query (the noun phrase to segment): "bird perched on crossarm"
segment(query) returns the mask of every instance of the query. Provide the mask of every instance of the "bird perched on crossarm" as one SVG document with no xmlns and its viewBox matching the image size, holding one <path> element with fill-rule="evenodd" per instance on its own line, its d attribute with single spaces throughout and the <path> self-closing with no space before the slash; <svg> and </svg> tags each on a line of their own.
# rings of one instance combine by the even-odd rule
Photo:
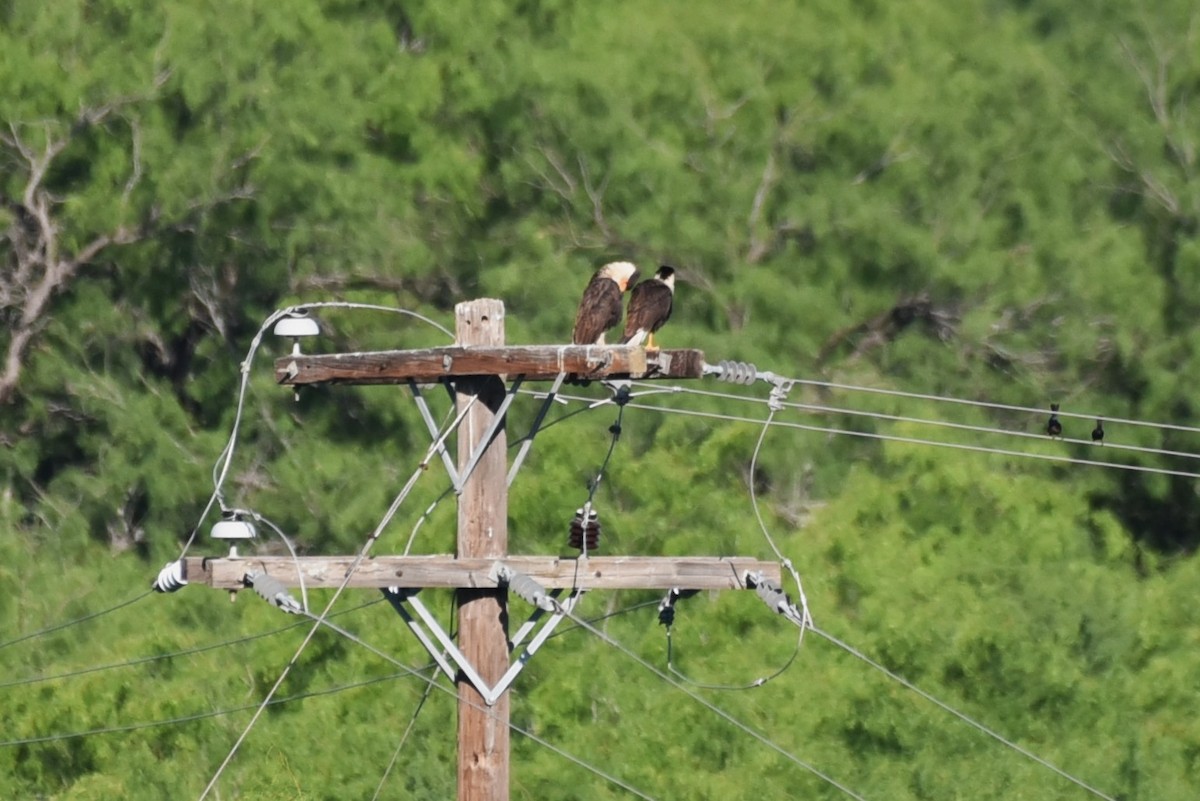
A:
<svg viewBox="0 0 1200 801">
<path fill-rule="evenodd" d="M 663 264 L 652 278 L 638 284 L 631 292 L 623 337 L 620 344 L 641 345 L 645 340 L 647 350 L 657 350 L 654 344 L 653 336 L 668 320 L 672 314 L 675 283 L 675 268 Z"/>
<path fill-rule="evenodd" d="M 620 323 L 622 311 L 622 294 L 636 282 L 638 271 L 635 265 L 629 262 L 612 262 L 603 266 L 595 273 L 585 289 L 577 312 L 571 342 L 577 345 L 603 345 L 605 332 Z"/>
</svg>

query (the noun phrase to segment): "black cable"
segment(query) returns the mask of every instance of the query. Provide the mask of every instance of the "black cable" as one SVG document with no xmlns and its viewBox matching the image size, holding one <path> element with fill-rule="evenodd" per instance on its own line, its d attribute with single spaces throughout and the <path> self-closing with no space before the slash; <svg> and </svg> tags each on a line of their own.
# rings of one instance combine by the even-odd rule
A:
<svg viewBox="0 0 1200 801">
<path fill-rule="evenodd" d="M 212 710 L 168 719 L 92 729 L 84 731 L 64 733 L 14 740 L 0 741 L 0 748 L 23 746 L 112 733 L 121 733 L 169 725 L 175 725 L 232 714 L 257 708 L 258 702 L 219 710 Z M 392 674 L 315 691 L 310 691 L 289 696 L 270 699 L 268 706 L 332 694 L 399 678 L 412 677 L 413 671 L 401 671 Z"/>
<path fill-rule="evenodd" d="M 132 598 L 105 609 L 36 631 L 25 634 L 0 644 L 0 649 L 37 637 L 45 635 L 71 626 L 97 618 L 131 605 L 152 594 L 153 590 L 147 590 Z"/>
<path fill-rule="evenodd" d="M 0 683 L 0 689 L 11 687 L 72 678 L 97 672 L 135 666 L 182 656 L 187 656 L 253 641 L 276 635 L 304 625 L 304 620 L 272 630 L 225 641 L 162 654 L 135 658 L 127 661 L 94 666 L 57 674 L 27 677 Z M 380 598 L 337 613 L 330 617 L 339 617 L 382 602 Z"/>
</svg>

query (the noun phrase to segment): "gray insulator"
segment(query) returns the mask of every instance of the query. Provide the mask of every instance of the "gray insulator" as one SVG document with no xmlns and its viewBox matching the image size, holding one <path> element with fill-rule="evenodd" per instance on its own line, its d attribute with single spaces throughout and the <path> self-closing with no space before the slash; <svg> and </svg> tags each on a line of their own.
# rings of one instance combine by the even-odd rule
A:
<svg viewBox="0 0 1200 801">
<path fill-rule="evenodd" d="M 298 614 L 304 611 L 302 605 L 289 593 L 284 585 L 279 580 L 264 573 L 251 573 L 246 575 L 245 579 L 254 592 L 276 607 L 289 614 Z"/>
<path fill-rule="evenodd" d="M 508 589 L 533 606 L 549 611 L 553 611 L 553 605 L 544 587 L 531 577 L 514 571 L 507 581 Z"/>
<path fill-rule="evenodd" d="M 786 593 L 779 587 L 768 581 L 762 580 L 753 588 L 766 605 L 774 612 L 784 615 L 791 607 L 791 602 Z"/>
<path fill-rule="evenodd" d="M 745 385 L 752 385 L 758 379 L 758 369 L 751 363 L 728 360 L 723 360 L 718 363 L 719 372 L 715 374 L 719 380 L 730 383 Z"/>
</svg>

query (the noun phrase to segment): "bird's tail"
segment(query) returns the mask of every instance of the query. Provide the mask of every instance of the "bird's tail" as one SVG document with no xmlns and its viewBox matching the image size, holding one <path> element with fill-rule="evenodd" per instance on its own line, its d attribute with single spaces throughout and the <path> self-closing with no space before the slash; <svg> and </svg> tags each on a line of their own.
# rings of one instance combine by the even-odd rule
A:
<svg viewBox="0 0 1200 801">
<path fill-rule="evenodd" d="M 638 329 L 637 331 L 630 335 L 622 337 L 619 344 L 626 345 L 640 346 L 644 341 L 648 333 L 646 329 Z"/>
</svg>

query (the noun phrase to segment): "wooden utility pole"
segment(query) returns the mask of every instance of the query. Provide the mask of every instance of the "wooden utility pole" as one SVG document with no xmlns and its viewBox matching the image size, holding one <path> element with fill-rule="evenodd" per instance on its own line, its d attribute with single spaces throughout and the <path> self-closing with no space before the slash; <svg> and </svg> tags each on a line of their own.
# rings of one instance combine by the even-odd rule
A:
<svg viewBox="0 0 1200 801">
<path fill-rule="evenodd" d="M 186 558 L 183 573 L 190 582 L 228 590 L 249 586 L 252 575 L 266 575 L 287 587 L 347 587 L 455 588 L 458 594 L 458 648 L 492 697 L 486 699 L 460 668 L 456 678 L 458 690 L 458 801 L 506 801 L 509 797 L 509 685 L 496 683 L 509 669 L 507 592 L 494 568 L 499 563 L 535 580 L 546 589 L 750 589 L 750 577 L 780 584 L 781 565 L 745 557 L 535 556 L 509 555 L 507 539 L 507 455 L 504 414 L 513 394 L 506 392 L 506 381 L 551 380 L 567 374 L 586 380 L 698 378 L 704 375 L 704 354 L 697 350 L 648 351 L 638 346 L 504 346 L 504 304 L 484 298 L 456 306 L 456 346 L 420 350 L 288 356 L 276 360 L 276 381 L 285 385 L 362 384 L 409 384 L 416 396 L 419 383 L 445 382 L 453 391 L 458 412 L 468 409 L 458 429 L 457 468 L 444 461 L 459 492 L 457 545 L 455 555 L 379 556 L 361 562 L 348 577 L 354 556 Z M 564 534 L 569 512 L 564 508 Z"/>
<path fill-rule="evenodd" d="M 495 374 L 460 378 L 455 385 L 456 405 L 460 414 L 469 406 L 458 433 L 458 472 L 464 474 L 478 445 L 487 447 L 463 485 L 458 504 L 457 557 L 462 558 L 486 557 L 499 560 L 507 555 L 507 462 L 505 424 L 501 419 L 490 442 L 481 440 L 491 426 L 506 394 L 504 383 Z M 507 801 L 509 797 L 509 696 L 506 692 L 488 711 L 482 696 L 460 671 L 458 678 L 458 796 L 461 801 Z M 462 588 L 457 590 L 460 649 L 486 683 L 496 683 L 508 668 L 506 590 L 502 588 Z M 487 299 L 456 305 L 456 340 L 462 346 L 504 346 L 504 306 L 500 301 Z"/>
</svg>

